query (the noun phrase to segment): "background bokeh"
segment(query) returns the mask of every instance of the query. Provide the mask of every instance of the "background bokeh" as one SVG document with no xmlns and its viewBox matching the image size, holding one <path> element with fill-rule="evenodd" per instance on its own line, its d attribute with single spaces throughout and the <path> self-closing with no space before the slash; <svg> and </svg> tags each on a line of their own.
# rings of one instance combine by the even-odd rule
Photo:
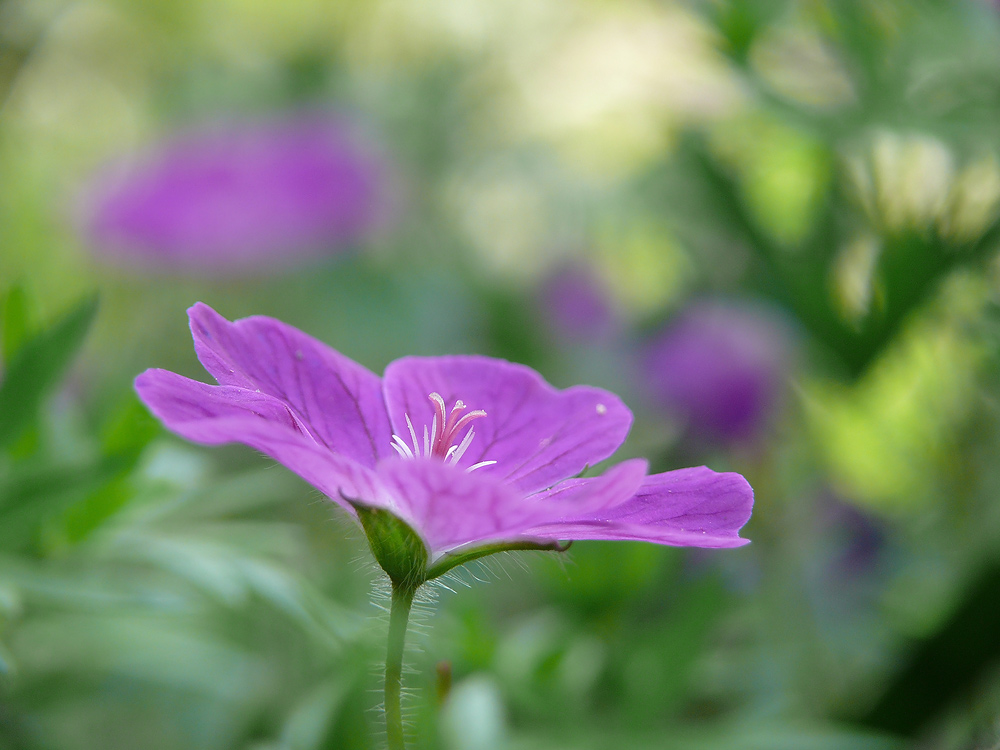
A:
<svg viewBox="0 0 1000 750">
<path fill-rule="evenodd" d="M 480 352 L 530 364 L 558 387 L 585 382 L 619 392 L 637 416 L 622 456 L 648 456 L 655 471 L 699 464 L 743 473 L 757 491 L 748 547 L 714 552 L 619 543 L 577 543 L 566 553 L 514 553 L 470 566 L 423 604 L 410 653 L 408 714 L 413 747 L 476 750 L 536 748 L 987 749 L 1000 742 L 1000 7 L 984 0 L 281 0 L 0 0 L 0 750 L 308 750 L 380 747 L 377 669 L 383 654 L 385 590 L 356 525 L 291 473 L 243 447 L 203 449 L 166 434 L 135 399 L 131 379 L 154 365 L 204 379 L 191 348 L 184 309 L 201 299 L 230 319 L 260 313 L 283 319 L 377 371 L 401 355 Z"/>
</svg>

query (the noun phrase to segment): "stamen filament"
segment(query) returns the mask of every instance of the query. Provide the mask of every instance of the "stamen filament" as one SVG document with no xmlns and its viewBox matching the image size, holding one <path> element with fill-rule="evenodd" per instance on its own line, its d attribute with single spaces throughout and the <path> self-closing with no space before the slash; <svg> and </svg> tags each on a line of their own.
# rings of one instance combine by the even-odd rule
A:
<svg viewBox="0 0 1000 750">
<path fill-rule="evenodd" d="M 458 463 L 470 445 L 475 434 L 474 432 L 474 428 L 470 428 L 468 432 L 460 444 L 455 451 L 451 461 L 453 465 Z"/>
<path fill-rule="evenodd" d="M 401 450 L 405 452 L 407 458 L 414 458 L 414 455 L 404 440 L 397 435 L 393 434 L 392 438 L 394 442 L 394 445 L 398 446 Z"/>
<path fill-rule="evenodd" d="M 404 414 L 405 418 L 413 444 L 413 451 L 415 455 L 420 455 L 419 445 L 416 434 L 411 421 L 408 414 Z"/>
<path fill-rule="evenodd" d="M 435 415 L 442 430 L 442 435 L 445 434 L 445 427 L 447 419 L 447 412 L 446 405 L 443 399 L 437 392 L 430 394 L 428 398 L 432 401 L 435 407 Z M 434 441 L 432 439 L 432 446 L 434 445 Z"/>
<path fill-rule="evenodd" d="M 461 400 L 457 400 L 449 416 L 445 427 L 442 432 L 442 439 L 449 439 L 457 430 L 457 423 L 459 420 L 459 415 L 467 408 L 465 403 Z"/>
<path fill-rule="evenodd" d="M 458 464 L 469 448 L 475 436 L 475 429 L 470 427 L 461 440 L 456 444 L 456 437 L 476 419 L 487 416 L 486 410 L 477 409 L 464 413 L 468 406 L 460 399 L 456 400 L 450 413 L 442 396 L 435 391 L 427 396 L 434 406 L 430 428 L 424 423 L 422 435 L 423 451 L 418 434 L 408 413 L 403 413 L 412 444 L 412 449 L 403 438 L 393 433 L 391 446 L 402 458 L 435 457 L 454 466 Z M 491 465 L 497 461 L 481 461 L 466 470 L 470 471 Z"/>
<path fill-rule="evenodd" d="M 466 414 L 459 419 L 454 426 L 452 434 L 458 433 L 467 425 L 478 418 L 488 416 L 484 410 L 475 410 Z"/>
</svg>

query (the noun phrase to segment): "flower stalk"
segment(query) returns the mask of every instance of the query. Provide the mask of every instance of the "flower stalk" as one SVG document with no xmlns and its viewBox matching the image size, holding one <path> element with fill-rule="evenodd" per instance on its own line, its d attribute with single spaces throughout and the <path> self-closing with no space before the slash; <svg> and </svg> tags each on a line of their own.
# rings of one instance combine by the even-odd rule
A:
<svg viewBox="0 0 1000 750">
<path fill-rule="evenodd" d="M 388 746 L 389 750 L 405 750 L 401 708 L 402 663 L 405 645 L 405 639 L 411 607 L 416 590 L 413 586 L 393 582 L 392 589 L 385 674 L 384 703 Z"/>
</svg>

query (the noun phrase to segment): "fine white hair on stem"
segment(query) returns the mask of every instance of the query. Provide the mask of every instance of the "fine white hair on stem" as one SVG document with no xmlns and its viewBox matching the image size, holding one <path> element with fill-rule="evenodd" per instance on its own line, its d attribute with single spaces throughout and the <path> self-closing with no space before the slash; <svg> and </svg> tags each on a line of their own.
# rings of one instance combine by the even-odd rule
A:
<svg viewBox="0 0 1000 750">
<path fill-rule="evenodd" d="M 460 585 L 471 589 L 471 583 L 462 576 L 457 568 L 448 572 L 439 578 L 429 582 L 429 584 L 439 586 L 454 593 L 455 589 L 451 587 Z M 446 580 L 448 583 L 444 584 Z"/>
<path fill-rule="evenodd" d="M 450 571 L 442 577 L 448 583 L 447 587 L 442 582 L 441 587 L 449 591 L 454 591 L 453 587 L 460 586 L 471 588 L 473 582 L 485 584 L 504 578 L 514 580 L 511 565 L 525 573 L 530 572 L 530 557 L 524 554 L 524 550 L 517 552 L 502 552 L 472 561 Z"/>
<path fill-rule="evenodd" d="M 454 589 L 444 582 L 443 578 L 447 576 L 443 576 L 438 578 L 431 582 L 435 587 L 439 589 L 443 589 L 453 594 L 456 593 Z"/>
<path fill-rule="evenodd" d="M 435 587 L 421 586 L 414 596 L 409 615 L 401 672 L 405 680 L 412 680 L 419 672 L 412 658 L 424 649 L 430 632 L 429 623 L 435 612 L 438 599 L 438 591 Z M 377 624 L 373 637 L 380 637 L 383 641 L 388 637 L 392 591 L 392 586 L 389 577 L 383 573 L 372 581 L 370 599 L 373 607 L 378 613 L 375 619 Z M 374 723 L 382 727 L 385 715 L 384 694 L 384 663 L 374 662 L 372 666 L 372 693 L 379 695 L 370 710 L 378 716 Z M 416 703 L 412 698 L 418 691 L 404 684 L 400 688 L 402 718 L 404 729 L 412 729 L 417 710 Z M 385 728 L 381 728 L 378 735 L 385 741 Z"/>
</svg>

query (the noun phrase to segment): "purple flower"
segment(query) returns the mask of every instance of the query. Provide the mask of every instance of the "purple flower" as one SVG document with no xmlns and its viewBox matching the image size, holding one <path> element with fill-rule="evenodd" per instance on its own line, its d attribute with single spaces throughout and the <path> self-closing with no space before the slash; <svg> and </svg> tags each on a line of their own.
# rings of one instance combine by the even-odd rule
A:
<svg viewBox="0 0 1000 750">
<path fill-rule="evenodd" d="M 788 323 L 770 309 L 745 303 L 704 301 L 689 307 L 649 344 L 644 357 L 643 372 L 646 389 L 655 400 L 684 421 L 692 433 L 705 438 L 728 442 L 752 439 L 762 432 L 780 405 L 792 359 L 792 342 Z"/>
<path fill-rule="evenodd" d="M 859 578 L 872 572 L 886 553 L 889 539 L 884 526 L 874 517 L 868 514 L 862 509 L 831 491 L 826 491 L 820 497 L 818 520 L 820 526 L 819 537 L 832 541 L 835 548 L 832 554 L 831 569 L 834 578 L 842 582 L 846 579 Z"/>
<path fill-rule="evenodd" d="M 602 286 L 600 279 L 589 266 L 581 264 L 569 264 L 559 269 L 546 279 L 541 288 L 541 296 L 547 319 L 556 333 L 567 339 L 591 341 L 608 337 L 616 332 L 618 322 L 607 292 Z"/>
<path fill-rule="evenodd" d="M 231 323 L 200 302 L 188 311 L 197 356 L 219 385 L 207 385 L 164 370 L 149 369 L 135 380 L 139 396 L 170 429 L 188 439 L 207 444 L 238 442 L 254 447 L 294 471 L 362 521 L 378 561 L 393 576 L 392 550 L 407 544 L 421 546 L 422 569 L 406 573 L 427 580 L 460 563 L 500 549 L 558 547 L 559 540 L 640 540 L 676 546 L 733 547 L 746 543 L 737 534 L 752 512 L 752 490 L 742 476 L 698 467 L 647 476 L 645 460 L 626 460 L 596 478 L 570 478 L 611 455 L 626 437 L 633 417 L 614 394 L 584 385 L 559 391 L 526 366 L 480 356 L 405 357 L 390 364 L 382 378 L 300 331 L 271 318 L 256 316 Z M 402 532 L 415 538 L 384 540 Z"/>
<path fill-rule="evenodd" d="M 211 272 L 257 270 L 344 248 L 360 240 L 380 223 L 387 209 L 386 178 L 381 162 L 351 135 L 345 123 L 327 113 L 314 112 L 249 122 L 229 121 L 187 132 L 134 159 L 111 168 L 82 201 L 83 225 L 95 252 L 107 259 L 124 264 L 173 270 Z"/>
</svg>

